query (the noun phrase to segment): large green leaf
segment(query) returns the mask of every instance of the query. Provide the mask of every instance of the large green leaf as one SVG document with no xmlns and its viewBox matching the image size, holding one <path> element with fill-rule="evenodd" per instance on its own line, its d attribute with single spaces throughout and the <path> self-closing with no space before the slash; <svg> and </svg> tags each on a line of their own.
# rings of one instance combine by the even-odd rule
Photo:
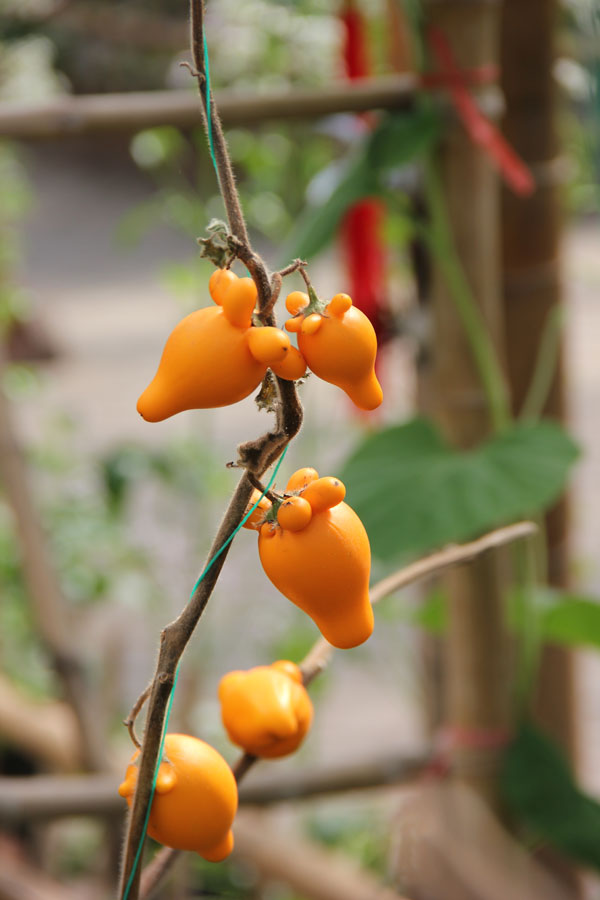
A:
<svg viewBox="0 0 600 900">
<path fill-rule="evenodd" d="M 600 604 L 592 599 L 573 596 L 566 594 L 557 594 L 554 603 L 542 612 L 540 618 L 540 634 L 544 640 L 562 644 L 580 646 L 600 647 Z"/>
<path fill-rule="evenodd" d="M 545 840 L 582 863 L 600 869 L 600 804 L 581 792 L 574 780 L 567 763 L 556 746 L 529 722 L 524 722 L 506 753 L 501 778 L 501 789 L 508 806 L 521 823 L 527 827 L 536 838 Z"/>
<path fill-rule="evenodd" d="M 295 257 L 310 259 L 326 248 L 335 235 L 343 216 L 352 205 L 363 198 L 385 193 L 385 175 L 389 170 L 403 165 L 423 155 L 433 143 L 438 131 L 438 119 L 431 107 L 421 104 L 413 109 L 402 113 L 385 115 L 358 149 L 329 196 L 318 208 L 308 208 L 301 217 L 286 244 L 284 259 Z"/>
<path fill-rule="evenodd" d="M 548 421 L 518 424 L 472 451 L 460 452 L 450 447 L 429 421 L 417 419 L 405 424 L 388 428 L 367 437 L 349 458 L 341 474 L 347 487 L 349 502 L 361 517 L 369 534 L 374 554 L 380 558 L 424 552 L 448 543 L 469 539 L 489 529 L 545 509 L 561 494 L 570 467 L 577 455 L 576 445 L 558 425 Z"/>
</svg>

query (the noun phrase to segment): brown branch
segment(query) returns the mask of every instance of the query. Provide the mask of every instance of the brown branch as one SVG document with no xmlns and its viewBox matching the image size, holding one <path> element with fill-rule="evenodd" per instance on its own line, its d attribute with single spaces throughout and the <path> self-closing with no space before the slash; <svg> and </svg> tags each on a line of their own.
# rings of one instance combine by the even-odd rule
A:
<svg viewBox="0 0 600 900">
<path fill-rule="evenodd" d="M 432 577 L 449 567 L 469 561 L 497 547 L 534 535 L 537 531 L 536 523 L 525 521 L 495 530 L 470 543 L 448 547 L 401 569 L 377 583 L 371 588 L 370 597 L 373 604 L 416 581 Z M 308 686 L 329 664 L 335 648 L 322 637 L 315 644 L 300 664 L 304 685 Z M 165 846 L 144 871 L 142 898 L 146 900 L 172 865 L 179 852 Z M 244 752 L 233 767 L 238 785 L 259 758 Z M 412 772 L 423 771 L 425 760 L 422 756 Z M 290 799 L 298 796 L 291 790 Z"/>
<path fill-rule="evenodd" d="M 152 686 L 140 758 L 136 788 L 129 817 L 119 897 L 134 900 L 138 897 L 141 867 L 136 855 L 143 839 L 146 812 L 151 800 L 152 789 L 169 699 L 173 688 L 177 667 L 187 644 L 205 608 L 229 551 L 229 546 L 219 552 L 242 520 L 253 490 L 248 471 L 259 479 L 282 453 L 287 444 L 297 434 L 302 422 L 302 410 L 294 383 L 277 378 L 279 401 L 277 405 L 275 429 L 259 438 L 238 448 L 239 458 L 248 470 L 242 477 L 231 500 L 208 556 L 209 561 L 220 554 L 199 584 L 178 618 L 164 629 L 161 636 L 158 660 Z M 226 143 L 212 96 L 206 92 L 203 45 L 203 6 L 201 0 L 191 0 L 192 53 L 206 119 L 208 103 L 214 151 L 221 189 L 232 234 L 240 244 L 246 264 L 257 286 L 260 309 L 266 324 L 274 324 L 272 313 L 265 315 L 271 299 L 270 277 L 264 262 L 251 249 L 238 197 Z"/>
<path fill-rule="evenodd" d="M 71 630 L 68 623 L 67 605 L 47 544 L 47 540 L 35 506 L 29 482 L 29 476 L 23 454 L 19 445 L 8 399 L 0 386 L 0 478 L 4 486 L 6 499 L 14 517 L 21 552 L 23 573 L 34 619 L 42 639 L 77 721 L 84 764 L 90 771 L 103 768 L 104 761 L 100 749 L 103 745 L 90 702 L 84 665 L 75 652 L 70 638 Z M 0 346 L 0 380 L 4 368 L 3 350 Z"/>
<path fill-rule="evenodd" d="M 421 752 L 409 755 L 387 753 L 344 765 L 337 764 L 296 770 L 283 776 L 276 773 L 277 767 L 267 767 L 249 783 L 240 784 L 239 805 L 267 806 L 290 801 L 308 799 L 324 794 L 370 789 L 386 785 L 407 782 L 430 762 L 432 753 L 426 748 Z M 20 823 L 50 821 L 57 818 L 77 816 L 114 817 L 122 813 L 123 801 L 116 791 L 117 777 L 113 774 L 57 774 L 33 776 L 0 776 L 0 826 L 12 827 Z M 239 773 L 238 782 L 246 777 Z"/>
<path fill-rule="evenodd" d="M 249 860 L 258 870 L 263 878 L 288 885 L 296 895 L 316 900 L 407 900 L 390 887 L 384 886 L 374 874 L 360 867 L 350 856 L 327 849 L 297 833 L 286 834 L 260 814 L 246 812 L 241 815 L 237 824 L 234 857 Z"/>
<path fill-rule="evenodd" d="M 417 561 L 393 573 L 380 581 L 371 588 L 370 593 L 371 604 L 375 604 L 381 600 L 412 583 L 434 577 L 445 569 L 470 561 L 491 550 L 524 538 L 532 536 L 538 531 L 537 526 L 534 522 L 522 521 L 493 531 L 467 544 L 449 546 Z M 334 649 L 325 639 L 321 637 L 315 644 L 301 665 L 304 684 L 308 685 L 328 664 Z"/>
</svg>

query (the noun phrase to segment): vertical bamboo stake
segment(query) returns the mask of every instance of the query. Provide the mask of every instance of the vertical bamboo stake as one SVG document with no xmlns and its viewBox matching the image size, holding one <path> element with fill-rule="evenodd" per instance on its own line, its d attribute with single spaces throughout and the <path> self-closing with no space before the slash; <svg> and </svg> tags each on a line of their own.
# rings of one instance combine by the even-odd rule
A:
<svg viewBox="0 0 600 900">
<path fill-rule="evenodd" d="M 497 554 L 490 554 L 470 565 L 457 568 L 444 580 L 450 603 L 450 626 L 447 639 L 445 696 L 447 725 L 457 733 L 476 735 L 504 733 L 508 719 L 507 641 L 503 621 L 500 559 Z M 498 227 L 499 216 L 497 178 L 484 154 L 474 146 L 459 123 L 453 121 L 446 126 L 439 157 L 446 207 L 455 248 L 496 348 L 501 352 L 502 328 L 499 282 Z M 436 266 L 432 294 L 433 344 L 427 391 L 431 413 L 453 443 L 466 449 L 489 434 L 491 423 L 481 383 L 465 333 L 444 280 Z M 467 68 L 496 63 L 500 5 L 488 0 L 431 0 L 427 3 L 428 23 L 442 29 L 461 67 Z M 500 748 L 467 746 L 467 741 L 455 744 L 452 751 L 453 772 L 458 780 L 471 786 L 493 806 L 498 806 L 496 779 Z"/>
<path fill-rule="evenodd" d="M 520 410 L 531 380 L 544 328 L 549 316 L 561 306 L 561 289 L 558 259 L 560 239 L 560 220 L 556 194 L 562 179 L 555 122 L 555 94 L 553 74 L 554 39 L 558 8 L 557 0 L 504 0 L 501 38 L 502 84 L 506 102 L 503 130 L 511 144 L 532 169 L 536 180 L 536 192 L 526 200 L 504 190 L 502 196 L 502 274 L 506 330 L 508 372 L 515 411 Z M 535 703 L 535 711 L 543 727 L 574 758 L 576 751 L 574 720 L 574 678 L 572 653 L 558 646 L 546 646 L 542 651 Z M 564 497 L 546 517 L 548 548 L 548 577 L 550 584 L 564 588 L 568 579 L 568 503 Z M 559 419 L 565 419 L 565 387 L 561 352 L 543 413 Z M 553 857 L 545 862 L 573 888 L 579 883 L 574 869 Z"/>
<path fill-rule="evenodd" d="M 558 13 L 556 0 L 504 0 L 502 26 L 502 82 L 506 100 L 506 112 L 503 125 L 507 139 L 533 170 L 537 184 L 536 192 L 528 199 L 519 198 L 505 190 L 502 196 L 502 271 L 507 341 L 507 362 L 515 411 L 520 409 L 531 379 L 542 333 L 549 314 L 562 303 L 558 261 L 560 223 L 557 205 L 557 186 L 561 179 L 555 124 L 553 73 L 555 21 Z M 572 654 L 557 647 L 547 647 L 543 654 L 538 686 L 537 707 L 543 726 L 573 756 L 575 749 L 573 711 L 573 677 Z M 565 586 L 567 578 L 567 504 L 564 498 L 547 516 L 548 546 L 548 577 L 552 585 Z M 547 415 L 561 419 L 565 416 L 564 380 L 560 359 L 544 410 Z"/>
</svg>

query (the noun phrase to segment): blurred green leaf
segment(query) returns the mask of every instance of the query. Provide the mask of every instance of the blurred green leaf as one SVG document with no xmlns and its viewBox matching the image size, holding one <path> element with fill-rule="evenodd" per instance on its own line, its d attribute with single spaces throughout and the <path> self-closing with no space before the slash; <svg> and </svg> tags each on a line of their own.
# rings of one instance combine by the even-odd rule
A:
<svg viewBox="0 0 600 900">
<path fill-rule="evenodd" d="M 431 591 L 423 601 L 419 602 L 410 617 L 410 623 L 415 626 L 434 634 L 443 634 L 447 628 L 448 615 L 447 598 L 441 590 L 437 590 Z"/>
<path fill-rule="evenodd" d="M 543 613 L 541 619 L 541 634 L 545 640 L 563 644 L 600 647 L 600 605 L 592 600 L 563 595 L 560 601 L 554 606 Z"/>
<path fill-rule="evenodd" d="M 376 193 L 377 183 L 374 173 L 370 168 L 366 158 L 363 154 L 351 164 L 342 179 L 333 190 L 328 199 L 317 209 L 311 208 L 302 215 L 288 242 L 288 248 L 283 254 L 284 259 L 298 257 L 309 260 L 326 248 L 333 238 L 346 211 L 355 203 L 364 197 Z"/>
<path fill-rule="evenodd" d="M 379 173 L 404 165 L 422 156 L 433 144 L 439 134 L 439 119 L 434 110 L 429 104 L 418 104 L 412 110 L 385 116 L 370 134 L 366 150 L 368 165 Z"/>
<path fill-rule="evenodd" d="M 130 145 L 130 152 L 136 164 L 142 168 L 154 168 L 175 162 L 180 159 L 186 147 L 186 142 L 179 130 L 172 126 L 160 126 L 139 132 L 132 138 Z"/>
<path fill-rule="evenodd" d="M 580 791 L 564 757 L 554 743 L 529 722 L 523 722 L 515 738 L 506 752 L 501 778 L 502 793 L 513 815 L 539 839 L 545 840 L 583 864 L 600 869 L 600 804 Z"/>
<path fill-rule="evenodd" d="M 600 602 L 597 598 L 578 595 L 545 586 L 537 586 L 530 592 L 523 592 L 517 588 L 509 593 L 508 618 L 510 627 L 517 632 L 531 626 L 531 616 L 534 616 L 535 628 L 540 640 L 571 646 L 600 647 Z"/>
<path fill-rule="evenodd" d="M 297 226 L 289 239 L 284 258 L 296 256 L 307 259 L 314 257 L 328 246 L 338 230 L 339 224 L 345 213 L 354 203 L 366 197 L 385 193 L 384 177 L 390 169 L 402 166 L 421 156 L 430 148 L 438 133 L 438 118 L 429 106 L 421 104 L 410 111 L 383 117 L 377 127 L 370 133 L 347 166 L 328 198 L 317 209 L 309 208 L 300 218 Z"/>
<path fill-rule="evenodd" d="M 518 424 L 471 451 L 461 453 L 448 445 L 430 421 L 416 419 L 405 424 L 384 429 L 367 437 L 348 459 L 340 476 L 347 485 L 349 502 L 361 517 L 369 534 L 375 556 L 385 558 L 427 551 L 450 542 L 467 540 L 489 529 L 545 509 L 559 496 L 578 451 L 571 439 L 557 424 L 549 421 Z"/>
</svg>

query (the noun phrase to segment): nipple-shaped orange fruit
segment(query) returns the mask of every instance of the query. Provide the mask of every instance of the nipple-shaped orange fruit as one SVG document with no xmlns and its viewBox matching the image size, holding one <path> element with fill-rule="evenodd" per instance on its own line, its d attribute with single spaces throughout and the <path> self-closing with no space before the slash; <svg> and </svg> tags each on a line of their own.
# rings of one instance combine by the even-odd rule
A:
<svg viewBox="0 0 600 900">
<path fill-rule="evenodd" d="M 286 322 L 286 330 L 297 333 L 298 347 L 309 368 L 319 377 L 342 388 L 357 406 L 366 410 L 373 410 L 382 403 L 383 393 L 374 371 L 374 365 L 377 352 L 377 342 L 375 332 L 368 318 L 352 304 L 351 298 L 346 294 L 336 294 L 325 308 L 317 306 L 317 310 L 307 294 L 296 291 L 287 296 L 286 305 L 294 317 Z"/>
<path fill-rule="evenodd" d="M 238 798 L 237 784 L 231 770 L 221 755 L 208 744 L 192 736 L 179 734 L 166 734 L 163 759 L 160 766 L 147 829 L 148 834 L 157 841 L 174 849 L 194 851 L 207 860 L 217 862 L 227 857 L 233 848 L 232 824 L 237 810 Z M 136 763 L 140 751 L 136 751 L 129 764 L 124 782 L 119 786 L 119 792 L 131 806 L 137 780 L 138 769 Z"/>
<path fill-rule="evenodd" d="M 269 366 L 284 379 L 295 380 L 303 375 L 306 367 L 299 351 L 290 344 L 289 337 L 278 328 L 253 326 L 252 317 L 257 297 L 256 287 L 251 278 L 239 278 L 229 270 L 217 270 L 208 282 L 211 295 L 217 305 L 196 310 L 176 325 L 166 342 L 156 375 L 138 400 L 137 410 L 147 421 L 158 422 L 187 409 L 215 408 L 236 403 L 251 394 L 259 386 Z"/>
<path fill-rule="evenodd" d="M 288 490 L 295 494 L 283 500 L 277 511 L 277 522 L 263 522 L 259 532 L 259 554 L 265 573 L 279 590 L 313 619 L 326 639 L 337 648 L 349 648 L 364 643 L 372 633 L 374 621 L 368 590 L 370 571 L 370 547 L 367 534 L 358 516 L 344 501 L 345 487 L 336 477 L 319 478 L 315 470 L 304 468 L 293 474 L 288 483 Z"/>
<path fill-rule="evenodd" d="M 298 667 L 290 661 L 283 660 L 268 666 L 259 666 L 246 671 L 233 671 L 223 677 L 219 685 L 219 695 L 222 719 L 231 741 L 252 755 L 267 758 L 282 757 L 295 751 L 304 739 L 311 725 L 313 713 L 312 703 L 302 683 L 302 676 Z"/>
</svg>

